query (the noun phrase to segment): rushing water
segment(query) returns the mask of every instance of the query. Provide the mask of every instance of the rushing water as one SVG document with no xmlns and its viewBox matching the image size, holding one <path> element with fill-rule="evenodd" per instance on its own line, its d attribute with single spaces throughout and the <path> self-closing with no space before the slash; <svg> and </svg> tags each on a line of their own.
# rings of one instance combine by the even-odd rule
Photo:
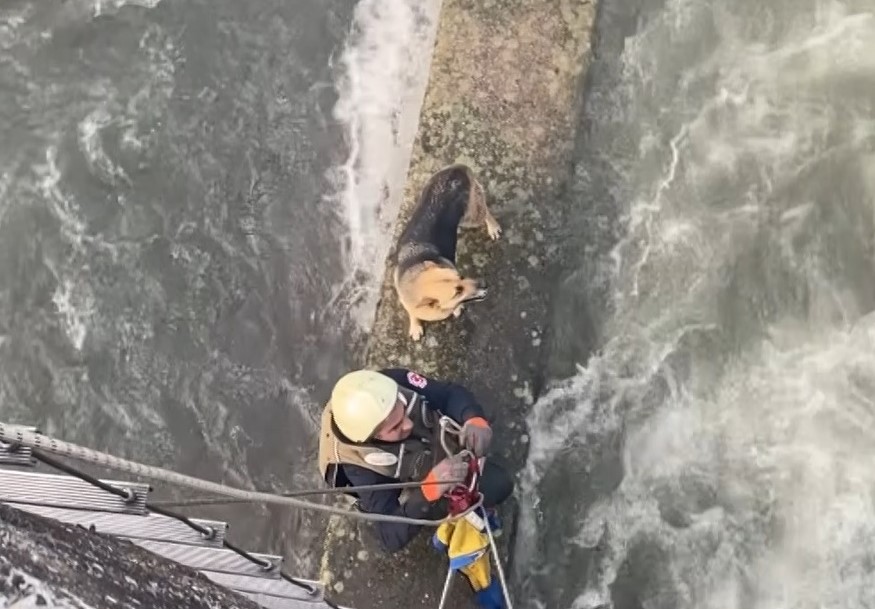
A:
<svg viewBox="0 0 875 609">
<path fill-rule="evenodd" d="M 596 61 L 592 67 L 573 190 L 581 206 L 573 227 L 579 255 L 558 293 L 551 371 L 579 368 L 538 401 L 531 416 L 531 452 L 522 485 L 524 506 L 515 570 L 521 606 L 674 609 L 869 607 L 875 605 L 875 342 L 873 244 L 875 215 L 875 17 L 871 0 L 697 0 L 601 0 Z M 90 446 L 233 484 L 280 488 L 312 482 L 313 430 L 320 400 L 343 370 L 371 312 L 421 98 L 437 3 L 408 0 L 249 2 L 190 0 L 11 0 L 0 11 L 0 415 Z M 233 526 L 243 545 L 302 557 L 308 529 L 283 510 Z"/>
<path fill-rule="evenodd" d="M 554 369 L 578 368 L 538 401 L 530 417 L 531 451 L 523 482 L 524 508 L 517 559 L 521 606 L 560 608 L 732 609 L 861 608 L 875 606 L 875 266 L 875 7 L 870 0 L 603 0 L 598 24 L 600 35 L 585 111 L 586 129 L 579 141 L 574 194 L 581 203 L 575 238 L 580 244 L 576 269 L 563 283 L 557 303 L 556 334 L 579 337 L 554 345 Z"/>
<path fill-rule="evenodd" d="M 0 416 L 85 445 L 196 475 L 250 487 L 285 489 L 314 482 L 314 430 L 321 404 L 331 384 L 347 367 L 371 314 L 383 268 L 386 229 L 397 210 L 434 32 L 437 3 L 400 0 L 260 0 L 69 0 L 63 3 L 13 0 L 0 8 Z M 276 510 L 271 518 L 233 519 L 236 541 L 251 549 L 285 549 L 287 556 L 305 556 L 308 530 L 286 510 Z"/>
</svg>

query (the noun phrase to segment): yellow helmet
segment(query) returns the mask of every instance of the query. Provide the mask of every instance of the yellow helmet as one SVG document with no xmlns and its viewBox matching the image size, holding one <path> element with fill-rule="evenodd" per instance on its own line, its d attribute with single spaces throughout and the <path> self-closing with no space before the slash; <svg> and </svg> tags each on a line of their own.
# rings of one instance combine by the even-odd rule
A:
<svg viewBox="0 0 875 609">
<path fill-rule="evenodd" d="M 335 423 L 345 436 L 355 442 L 362 442 L 370 438 L 379 425 L 385 420 L 395 406 L 398 396 L 398 388 L 396 382 L 387 376 L 378 372 L 369 370 L 358 370 L 346 374 L 336 382 L 331 395 L 331 407 Z"/>
</svg>

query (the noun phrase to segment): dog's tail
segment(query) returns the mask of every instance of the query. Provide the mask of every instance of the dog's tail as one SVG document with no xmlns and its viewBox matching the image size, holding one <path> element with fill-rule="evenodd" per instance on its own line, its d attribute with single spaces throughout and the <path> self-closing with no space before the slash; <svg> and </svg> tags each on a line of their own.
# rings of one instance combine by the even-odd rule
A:
<svg viewBox="0 0 875 609">
<path fill-rule="evenodd" d="M 483 186 L 469 167 L 463 166 L 469 185 L 469 194 L 468 203 L 465 214 L 460 223 L 464 226 L 475 226 L 483 221 L 483 210 L 486 209 L 486 194 Z"/>
<path fill-rule="evenodd" d="M 486 203 L 486 196 L 484 187 L 469 168 L 467 172 L 470 183 L 470 208 L 479 210 L 484 208 Z"/>
</svg>

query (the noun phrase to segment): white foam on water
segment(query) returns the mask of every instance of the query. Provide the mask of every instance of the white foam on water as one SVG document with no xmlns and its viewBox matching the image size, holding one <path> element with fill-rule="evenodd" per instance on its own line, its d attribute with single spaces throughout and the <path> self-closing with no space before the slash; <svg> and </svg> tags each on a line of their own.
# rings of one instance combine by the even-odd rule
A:
<svg viewBox="0 0 875 609">
<path fill-rule="evenodd" d="M 128 95 L 125 104 L 119 100 L 122 96 L 115 84 L 99 79 L 90 87 L 89 98 L 94 100 L 77 126 L 78 145 L 93 175 L 112 187 L 132 186 L 131 180 L 120 164 L 109 156 L 104 146 L 104 131 L 107 127 L 116 126 L 120 132 L 118 136 L 121 150 L 143 155 L 149 152 L 151 140 L 157 136 L 155 125 L 162 117 L 175 86 L 175 68 L 173 59 L 177 51 L 168 35 L 157 24 L 149 24 L 139 40 L 139 48 L 146 61 L 136 67 L 139 75 L 138 84 L 142 83 L 134 93 Z"/>
<path fill-rule="evenodd" d="M 95 304 L 93 296 L 89 288 L 81 283 L 75 283 L 69 279 L 64 279 L 56 288 L 52 300 L 62 320 L 65 331 L 71 343 L 78 351 L 82 350 L 88 330 L 88 322 L 95 312 Z"/>
<path fill-rule="evenodd" d="M 123 7 L 128 6 L 136 6 L 149 9 L 154 8 L 160 4 L 161 0 L 93 0 L 92 8 L 94 17 L 107 14 L 113 14 Z"/>
<path fill-rule="evenodd" d="M 565 531 L 571 544 L 600 550 L 591 554 L 595 563 L 575 581 L 564 577 L 555 585 L 573 588 L 576 608 L 613 607 L 612 586 L 628 561 L 645 562 L 648 575 L 633 592 L 647 608 L 738 609 L 866 608 L 875 606 L 875 318 L 849 264 L 871 265 L 871 260 L 834 259 L 844 241 L 873 240 L 873 235 L 841 234 L 824 223 L 824 206 L 875 216 L 875 128 L 858 87 L 839 97 L 834 88 L 875 82 L 875 13 L 853 9 L 847 2 L 813 0 L 789 21 L 778 15 L 770 26 L 740 5 L 727 15 L 719 3 L 668 1 L 664 13 L 624 45 L 624 76 L 646 88 L 672 72 L 683 76 L 668 105 L 630 116 L 643 140 L 662 143 L 662 172 L 637 183 L 625 222 L 626 235 L 602 262 L 610 270 L 614 299 L 600 350 L 578 373 L 538 399 L 529 418 L 530 452 L 521 485 L 520 572 L 551 560 L 537 554 L 537 536 L 558 535 L 544 501 L 580 508 L 577 530 Z M 619 487 L 594 502 L 570 489 L 569 497 L 538 497 L 539 482 L 559 463 L 591 463 L 599 457 L 589 445 L 622 434 L 623 477 Z M 701 34 L 697 25 L 711 20 L 719 33 L 715 47 L 685 69 L 659 62 Z M 841 167 L 842 182 L 861 183 L 864 191 L 836 192 L 834 200 L 810 188 L 812 173 L 825 180 L 831 167 Z M 697 348 L 685 374 L 675 371 L 673 355 L 690 353 L 695 335 L 713 340 Z M 741 288 L 747 309 L 727 314 L 728 282 Z M 640 558 L 644 546 L 659 548 L 657 561 Z M 707 86 L 713 94 L 703 102 L 689 96 Z"/>
<path fill-rule="evenodd" d="M 130 186 L 131 182 L 121 165 L 109 156 L 104 147 L 103 135 L 108 126 L 116 125 L 121 128 L 121 141 L 123 148 L 140 152 L 148 149 L 154 122 L 163 110 L 173 91 L 174 83 L 173 55 L 175 48 L 159 26 L 149 25 L 141 38 L 140 47 L 147 59 L 141 69 L 145 72 L 142 84 L 123 106 L 119 101 L 119 91 L 110 83 L 98 79 L 90 88 L 90 99 L 98 100 L 92 105 L 86 101 L 81 110 L 84 115 L 77 125 L 78 145 L 93 175 L 113 187 Z M 46 163 L 33 167 L 38 177 L 37 190 L 60 222 L 62 233 L 73 249 L 73 257 L 67 260 L 47 261 L 58 282 L 53 300 L 71 344 L 78 350 L 82 351 L 90 323 L 94 321 L 97 308 L 91 282 L 89 258 L 107 252 L 117 257 L 117 248 L 104 240 L 100 234 L 89 235 L 83 213 L 73 196 L 65 192 L 59 162 L 58 144 L 52 140 L 46 149 Z"/>
<path fill-rule="evenodd" d="M 101 133 L 105 127 L 111 124 L 113 119 L 105 105 L 101 105 L 89 114 L 78 124 L 78 137 L 80 148 L 83 152 L 90 169 L 93 173 L 110 185 L 115 185 L 121 182 L 130 185 L 130 180 L 122 168 L 111 160 L 104 148 Z"/>
<path fill-rule="evenodd" d="M 340 60 L 340 74 L 336 86 L 340 96 L 333 113 L 345 129 L 349 154 L 343 165 L 333 171 L 337 185 L 330 198 L 339 208 L 348 232 L 344 250 L 347 280 L 341 290 L 354 294 L 341 300 L 353 302 L 352 316 L 365 328 L 369 327 L 378 297 L 394 221 L 398 213 L 420 109 L 426 86 L 441 0 L 360 0 L 355 9 L 353 27 Z"/>
<path fill-rule="evenodd" d="M 45 262 L 55 276 L 57 283 L 52 299 L 64 330 L 72 345 L 78 350 L 82 350 L 88 330 L 88 322 L 95 313 L 96 307 L 92 291 L 86 280 L 87 269 L 65 269 L 67 261 L 54 261 L 47 258 Z M 34 166 L 33 170 L 38 179 L 36 188 L 45 203 L 59 221 L 61 233 L 72 247 L 74 255 L 81 255 L 86 239 L 86 224 L 81 215 L 81 211 L 75 201 L 64 193 L 61 186 L 62 175 L 58 163 L 58 148 L 53 142 L 46 148 L 46 163 Z"/>
<path fill-rule="evenodd" d="M 139 41 L 139 48 L 146 59 L 145 68 L 147 74 L 142 79 L 144 83 L 128 100 L 120 122 L 125 127 L 121 140 L 123 147 L 138 150 L 148 147 L 149 140 L 157 136 L 155 127 L 164 115 L 175 88 L 176 65 L 174 60 L 179 54 L 172 36 L 157 24 L 149 23 Z"/>
<path fill-rule="evenodd" d="M 12 177 L 13 171 L 2 171 L 0 174 L 0 228 L 2 228 L 4 218 L 10 206 L 10 199 L 7 195 L 9 192 L 13 179 Z"/>
<path fill-rule="evenodd" d="M 592 506 L 573 542 L 593 548 L 608 529 L 611 548 L 599 570 L 603 578 L 589 584 L 576 606 L 594 608 L 610 602 L 610 587 L 622 562 L 633 557 L 638 542 L 657 545 L 664 551 L 669 580 L 660 585 L 677 593 L 677 607 L 712 609 L 800 607 L 870 607 L 875 600 L 872 564 L 875 553 L 875 419 L 875 318 L 869 318 L 852 327 L 835 329 L 813 338 L 809 328 L 793 327 L 777 330 L 774 336 L 733 366 L 711 397 L 683 393 L 628 432 L 624 454 L 625 477 L 615 493 Z M 715 497 L 698 507 L 683 484 L 691 479 Z M 686 521 L 681 527 L 663 515 L 673 508 L 682 511 Z M 589 433 L 603 433 L 599 421 L 588 420 Z"/>
<path fill-rule="evenodd" d="M 26 5 L 15 9 L 0 9 L 0 49 L 8 50 L 19 43 L 21 26 L 25 24 L 33 11 L 32 5 Z"/>
<path fill-rule="evenodd" d="M 75 201 L 63 192 L 60 185 L 62 175 L 58 166 L 58 149 L 56 143 L 51 143 L 47 146 L 45 156 L 46 160 L 45 164 L 34 165 L 33 170 L 38 178 L 37 188 L 52 211 L 61 224 L 61 231 L 70 242 L 81 248 L 85 232 L 86 225 L 81 216 L 81 211 Z"/>
</svg>

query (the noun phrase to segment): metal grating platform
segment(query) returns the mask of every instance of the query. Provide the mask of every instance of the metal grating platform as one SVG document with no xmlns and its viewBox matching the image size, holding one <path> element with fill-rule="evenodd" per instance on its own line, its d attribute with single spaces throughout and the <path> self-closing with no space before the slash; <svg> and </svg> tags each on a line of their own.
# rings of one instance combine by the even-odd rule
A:
<svg viewBox="0 0 875 609">
<path fill-rule="evenodd" d="M 0 469 L 0 501 L 4 502 L 69 508 L 143 515 L 146 511 L 145 504 L 150 487 L 146 484 L 109 480 L 101 481 L 116 487 L 131 489 L 137 496 L 129 503 L 119 496 L 106 492 L 79 479 L 64 475 L 39 473 L 28 471 Z"/>
<path fill-rule="evenodd" d="M 13 446 L 4 442 L 0 442 L 0 465 L 25 466 L 31 466 L 36 463 L 32 456 L 32 449 L 28 447 L 18 446 Z M 33 427 L 22 427 L 27 431 L 34 432 L 38 431 Z"/>
<path fill-rule="evenodd" d="M 140 539 L 133 542 L 155 553 L 195 569 L 214 571 L 222 573 L 247 575 L 251 577 L 280 578 L 279 570 L 282 563 L 282 557 L 262 554 L 250 553 L 253 557 L 270 562 L 274 567 L 269 569 L 246 559 L 229 549 L 208 548 Z"/>
<path fill-rule="evenodd" d="M 288 588 L 288 582 L 279 578 L 273 579 L 252 577 L 234 574 L 230 574 L 204 570 L 203 572 L 208 578 L 229 588 L 248 593 L 269 595 L 276 596 L 284 594 Z M 309 598 L 305 590 L 296 588 L 298 598 L 305 600 Z M 318 586 L 318 582 L 302 580 L 302 583 Z"/>
<path fill-rule="evenodd" d="M 165 541 L 180 544 L 223 548 L 222 543 L 225 535 L 226 523 L 218 521 L 191 519 L 195 523 L 215 531 L 215 536 L 210 539 L 176 519 L 152 513 L 142 515 L 116 514 L 47 506 L 22 504 L 15 507 L 39 515 L 92 529 L 97 532 L 129 539 L 133 541 L 142 540 Z"/>
<path fill-rule="evenodd" d="M 35 462 L 29 449 L 0 443 L 0 501 L 22 510 L 68 523 L 90 528 L 97 532 L 126 539 L 156 554 L 196 569 L 214 582 L 249 598 L 266 609 L 331 609 L 322 599 L 322 587 L 317 581 L 299 580 L 317 589 L 319 593 L 311 597 L 305 589 L 281 578 L 282 556 L 250 553 L 255 558 L 269 562 L 275 567 L 267 569 L 222 546 L 227 527 L 224 522 L 191 518 L 194 523 L 215 530 L 215 536 L 209 539 L 177 519 L 148 512 L 146 502 L 151 488 L 146 484 L 120 481 L 102 480 L 108 484 L 132 490 L 137 495 L 131 503 L 71 476 L 35 472 L 32 468 Z M 11 465 L 15 469 L 3 469 Z"/>
</svg>

